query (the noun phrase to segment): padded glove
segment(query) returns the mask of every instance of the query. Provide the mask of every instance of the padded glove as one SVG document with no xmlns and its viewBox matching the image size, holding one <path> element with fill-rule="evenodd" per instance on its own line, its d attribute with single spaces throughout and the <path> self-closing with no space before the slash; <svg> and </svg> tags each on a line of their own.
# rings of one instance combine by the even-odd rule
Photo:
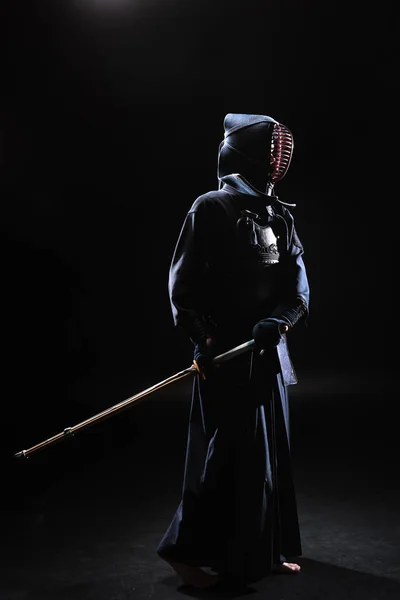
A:
<svg viewBox="0 0 400 600">
<path fill-rule="evenodd" d="M 280 342 L 283 332 L 287 330 L 287 326 L 286 325 L 275 320 L 267 318 L 259 321 L 253 328 L 252 333 L 254 339 L 257 346 L 263 349 L 270 349 L 276 347 Z"/>
</svg>

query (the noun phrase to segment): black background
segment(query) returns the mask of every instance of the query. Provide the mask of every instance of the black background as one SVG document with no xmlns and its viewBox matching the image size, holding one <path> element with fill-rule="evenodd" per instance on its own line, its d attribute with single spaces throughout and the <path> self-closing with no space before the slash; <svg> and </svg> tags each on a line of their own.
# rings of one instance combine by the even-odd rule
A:
<svg viewBox="0 0 400 600">
<path fill-rule="evenodd" d="M 185 213 L 198 195 L 216 187 L 216 158 L 226 112 L 264 113 L 289 126 L 295 137 L 295 149 L 291 169 L 276 190 L 282 200 L 297 203 L 294 213 L 305 256 L 311 288 L 309 327 L 293 332 L 293 358 L 299 372 L 358 373 L 365 383 L 374 371 L 391 378 L 398 344 L 394 333 L 398 319 L 396 301 L 398 102 L 398 59 L 396 21 L 391 5 L 286 1 L 274 2 L 205 0 L 201 2 L 81 0 L 69 1 L 3 2 L 1 125 L 1 222 L 3 459 L 191 365 L 191 349 L 173 327 L 167 291 L 168 267 Z"/>
</svg>

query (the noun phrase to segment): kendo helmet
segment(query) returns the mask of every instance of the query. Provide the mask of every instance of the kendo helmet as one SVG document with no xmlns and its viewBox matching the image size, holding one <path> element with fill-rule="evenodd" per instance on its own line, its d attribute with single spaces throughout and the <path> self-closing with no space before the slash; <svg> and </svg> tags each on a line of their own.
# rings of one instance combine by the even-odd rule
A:
<svg viewBox="0 0 400 600">
<path fill-rule="evenodd" d="M 269 116 L 262 115 L 228 113 L 224 119 L 224 138 L 219 147 L 217 175 L 220 183 L 224 183 L 224 179 L 233 175 L 239 176 L 252 188 L 258 193 L 264 195 L 271 195 L 274 184 L 282 179 L 287 172 L 292 158 L 294 144 L 293 135 L 287 127 Z"/>
</svg>

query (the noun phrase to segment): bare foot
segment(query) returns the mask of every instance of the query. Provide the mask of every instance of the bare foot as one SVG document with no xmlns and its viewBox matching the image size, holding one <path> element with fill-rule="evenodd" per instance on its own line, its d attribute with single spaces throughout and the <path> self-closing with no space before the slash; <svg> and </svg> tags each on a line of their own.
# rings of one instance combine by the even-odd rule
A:
<svg viewBox="0 0 400 600">
<path fill-rule="evenodd" d="M 299 572 L 300 572 L 301 568 L 298 564 L 294 563 L 284 562 L 273 566 L 273 571 L 277 573 L 288 574 L 295 574 Z"/>
<path fill-rule="evenodd" d="M 202 588 L 210 587 L 219 581 L 219 576 L 208 573 L 199 567 L 195 567 L 187 564 L 167 561 L 183 581 L 186 585 L 190 585 L 195 587 Z"/>
</svg>

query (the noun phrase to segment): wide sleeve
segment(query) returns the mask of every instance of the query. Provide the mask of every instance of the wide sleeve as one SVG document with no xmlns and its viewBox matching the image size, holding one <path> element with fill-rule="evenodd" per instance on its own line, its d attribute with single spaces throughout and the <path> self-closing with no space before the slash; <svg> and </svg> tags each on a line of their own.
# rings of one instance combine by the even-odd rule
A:
<svg viewBox="0 0 400 600">
<path fill-rule="evenodd" d="M 207 260 L 208 246 L 207 241 L 210 234 L 205 206 L 200 205 L 194 210 L 189 211 L 183 223 L 175 248 L 169 271 L 168 288 L 174 324 L 184 330 L 194 343 L 205 340 L 210 334 L 204 307 L 204 276 L 207 266 Z"/>
<path fill-rule="evenodd" d="M 271 313 L 270 317 L 289 326 L 290 329 L 302 318 L 306 319 L 309 313 L 310 290 L 304 258 L 304 249 L 293 224 L 292 225 L 290 239 L 288 250 L 284 259 L 284 282 L 282 287 L 283 291 L 280 302 Z"/>
</svg>

